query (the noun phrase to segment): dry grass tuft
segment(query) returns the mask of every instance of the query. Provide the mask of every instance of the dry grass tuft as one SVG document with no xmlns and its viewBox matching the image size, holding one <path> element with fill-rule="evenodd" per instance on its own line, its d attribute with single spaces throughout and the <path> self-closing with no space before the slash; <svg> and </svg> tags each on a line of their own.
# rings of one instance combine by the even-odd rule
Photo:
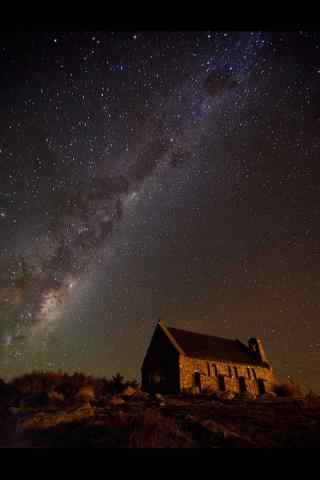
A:
<svg viewBox="0 0 320 480">
<path fill-rule="evenodd" d="M 311 389 L 306 395 L 304 400 L 307 407 L 307 408 L 316 409 L 320 409 L 320 396 L 313 391 Z"/>
<path fill-rule="evenodd" d="M 137 417 L 133 420 L 132 429 L 129 439 L 129 448 L 191 448 L 194 446 L 191 438 L 182 432 L 174 419 L 167 418 L 158 412 L 153 410 L 146 410 L 142 416 Z"/>
</svg>

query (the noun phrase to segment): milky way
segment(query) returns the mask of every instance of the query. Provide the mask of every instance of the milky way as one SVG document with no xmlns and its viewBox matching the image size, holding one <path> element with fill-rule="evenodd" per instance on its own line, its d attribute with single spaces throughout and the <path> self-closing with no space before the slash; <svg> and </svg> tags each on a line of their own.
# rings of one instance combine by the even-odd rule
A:
<svg viewBox="0 0 320 480">
<path fill-rule="evenodd" d="M 120 367 L 134 376 L 159 311 L 167 313 L 160 305 L 174 302 L 169 323 L 231 337 L 255 334 L 264 338 L 270 347 L 284 338 L 289 319 L 265 319 L 257 307 L 261 301 L 269 305 L 267 285 L 281 274 L 281 256 L 273 253 L 286 233 L 284 258 L 292 255 L 295 262 L 304 261 L 299 250 L 299 233 L 294 226 L 285 227 L 295 200 L 294 185 L 289 186 L 291 197 L 279 221 L 276 198 L 280 177 L 291 174 L 298 182 L 303 179 L 299 158 L 309 159 L 309 172 L 319 144 L 306 127 L 315 115 L 311 101 L 318 89 L 319 73 L 310 65 L 303 84 L 302 59 L 290 42 L 290 35 L 311 51 L 318 48 L 317 36 L 309 33 L 275 35 L 255 32 L 97 33 L 34 34 L 28 37 L 24 49 L 5 37 L 1 54 L 4 68 L 2 103 L 7 107 L 1 117 L 1 187 L 0 224 L 2 228 L 0 294 L 2 320 L 0 331 L 4 375 L 13 374 L 27 368 L 81 368 L 105 375 Z M 192 300 L 183 287 L 182 270 L 188 269 L 188 278 L 199 281 L 199 270 L 194 260 L 208 265 L 207 256 L 218 261 L 201 274 L 208 277 L 194 292 L 202 301 Z M 171 229 L 183 229 L 173 234 L 177 267 L 167 265 L 168 276 L 178 273 L 169 296 L 162 278 Z M 137 366 L 131 370 L 131 362 L 115 353 L 123 341 L 127 346 L 131 334 L 141 337 L 139 353 L 133 346 L 127 347 Z M 151 282 L 158 296 L 153 305 L 148 303 L 148 287 L 136 288 L 149 275 L 148 264 L 154 272 L 160 269 Z M 197 219 L 207 218 L 206 228 L 198 238 L 185 226 L 196 210 Z M 266 212 L 261 192 L 268 191 L 275 220 L 259 220 Z M 317 213 L 310 222 L 303 216 L 303 235 L 307 244 L 316 238 L 310 233 Z M 264 254 L 276 268 L 258 281 L 261 264 L 266 266 Z M 283 372 L 290 371 L 290 348 L 287 340 L 287 356 L 278 360 Z M 224 313 L 219 293 L 223 288 L 230 293 L 229 306 Z M 252 284 L 247 292 L 249 305 L 238 294 L 249 276 Z M 132 267 L 141 240 L 143 244 L 143 265 Z M 278 295 L 287 306 L 287 295 L 276 285 L 269 292 L 271 297 Z M 313 345 L 313 355 L 317 354 L 317 340 L 311 333 L 305 343 Z M 25 64 L 24 80 L 17 94 L 18 72 L 22 72 Z M 202 244 L 206 234 L 211 241 L 210 253 Z M 181 311 L 193 311 L 193 320 L 185 320 Z M 297 288 L 288 273 L 287 291 Z M 297 166 L 287 170 L 288 158 L 297 160 Z M 297 111 L 302 116 L 300 126 L 294 124 Z M 162 212 L 167 200 L 170 205 L 164 220 Z M 226 273 L 226 264 L 233 259 L 234 267 Z M 302 352 L 294 361 L 305 365 Z M 290 245 L 297 240 L 296 258 Z M 193 194 L 191 186 L 207 193 Z M 313 260 L 316 251 L 309 245 L 309 251 Z M 312 189 L 309 183 L 305 189 L 307 197 Z M 261 281 L 264 288 L 253 291 Z M 242 229 L 250 231 L 248 238 Z"/>
</svg>

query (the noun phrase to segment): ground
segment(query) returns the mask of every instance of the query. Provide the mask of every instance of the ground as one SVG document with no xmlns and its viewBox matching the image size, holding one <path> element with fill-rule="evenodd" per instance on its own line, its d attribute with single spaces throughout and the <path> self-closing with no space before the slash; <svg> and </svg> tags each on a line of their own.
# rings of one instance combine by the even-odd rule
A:
<svg viewBox="0 0 320 480">
<path fill-rule="evenodd" d="M 251 400 L 239 399 L 219 401 L 209 397 L 174 396 L 138 398 L 133 396 L 124 400 L 119 396 L 100 400 L 75 405 L 13 406 L 9 400 L 1 402 L 0 446 L 12 448 L 29 447 L 36 448 L 59 447 L 163 448 L 220 448 L 224 447 L 237 448 L 253 448 L 318 447 L 320 443 L 320 408 L 319 399 L 312 402 L 288 398 L 264 400 Z"/>
</svg>

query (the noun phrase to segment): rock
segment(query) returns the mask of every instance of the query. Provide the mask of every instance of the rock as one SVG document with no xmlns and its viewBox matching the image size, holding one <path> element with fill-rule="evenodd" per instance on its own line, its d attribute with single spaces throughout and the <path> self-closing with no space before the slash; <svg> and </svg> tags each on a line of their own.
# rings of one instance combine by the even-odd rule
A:
<svg viewBox="0 0 320 480">
<path fill-rule="evenodd" d="M 213 399 L 212 401 L 212 405 L 215 407 L 221 408 L 223 407 L 225 409 L 227 405 L 222 401 L 216 400 L 218 399 Z"/>
<path fill-rule="evenodd" d="M 235 393 L 231 391 L 217 391 L 215 394 L 217 399 L 221 401 L 226 400 L 233 400 L 235 397 Z"/>
<path fill-rule="evenodd" d="M 125 398 L 129 398 L 135 396 L 136 396 L 137 392 L 138 391 L 134 388 L 130 386 L 127 386 L 123 392 L 122 392 L 121 396 Z"/>
<path fill-rule="evenodd" d="M 77 421 L 81 420 L 85 418 L 93 417 L 95 415 L 95 411 L 89 403 L 87 403 L 81 407 L 71 411 L 61 411 L 57 413 L 52 414 L 44 412 L 39 412 L 35 414 L 25 416 L 18 421 L 17 425 L 16 432 L 20 433 L 27 430 L 45 430 L 56 426 L 63 423 L 68 423 Z"/>
<path fill-rule="evenodd" d="M 254 442 L 248 437 L 239 434 L 212 420 L 208 419 L 200 423 L 201 427 L 210 433 L 210 439 L 209 443 L 214 443 L 210 446 L 216 446 L 217 442 L 225 446 L 229 446 L 235 448 L 251 448 L 256 446 Z"/>
<path fill-rule="evenodd" d="M 166 405 L 165 399 L 164 396 L 158 393 L 156 393 L 155 396 L 155 398 L 158 404 L 158 406 L 162 407 Z"/>
<path fill-rule="evenodd" d="M 231 434 L 233 435 L 233 432 L 232 432 L 222 425 L 210 419 L 208 419 L 201 422 L 200 421 L 200 425 L 209 431 L 213 433 L 219 433 L 223 434 L 223 437 L 226 437 Z"/>
<path fill-rule="evenodd" d="M 116 396 L 114 396 L 109 400 L 109 404 L 113 406 L 121 405 L 125 403 L 125 400 L 120 397 Z"/>
<path fill-rule="evenodd" d="M 236 397 L 237 399 L 242 400 L 250 400 L 248 401 L 254 400 L 256 399 L 256 395 L 255 395 L 250 392 L 241 392 L 236 395 Z"/>
<path fill-rule="evenodd" d="M 146 400 L 150 399 L 150 394 L 146 392 L 139 390 L 138 390 L 135 395 L 135 399 L 140 400 Z"/>
<path fill-rule="evenodd" d="M 163 394 L 162 396 L 160 393 L 156 393 L 155 395 L 155 399 L 159 401 L 159 402 L 163 402 L 164 400 Z"/>
<path fill-rule="evenodd" d="M 27 430 L 48 428 L 57 423 L 56 416 L 50 416 L 52 415 L 46 416 L 42 411 L 34 415 L 27 416 L 23 416 L 17 424 L 16 431 L 21 432 Z"/>
<path fill-rule="evenodd" d="M 219 443 L 237 448 L 255 447 L 255 443 L 248 437 L 239 435 L 239 434 L 212 420 L 208 419 L 200 423 L 200 426 L 207 431 L 210 435 L 209 444 L 212 443 L 214 444 Z"/>
</svg>

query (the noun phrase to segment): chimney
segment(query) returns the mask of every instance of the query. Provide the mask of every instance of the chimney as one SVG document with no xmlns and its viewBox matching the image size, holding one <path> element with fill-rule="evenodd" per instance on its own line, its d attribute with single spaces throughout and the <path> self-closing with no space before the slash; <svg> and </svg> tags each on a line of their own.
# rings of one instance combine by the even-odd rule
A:
<svg viewBox="0 0 320 480">
<path fill-rule="evenodd" d="M 250 338 L 248 342 L 249 348 L 251 352 L 255 355 L 256 359 L 269 365 L 270 365 L 263 345 L 262 340 L 254 338 Z"/>
</svg>

